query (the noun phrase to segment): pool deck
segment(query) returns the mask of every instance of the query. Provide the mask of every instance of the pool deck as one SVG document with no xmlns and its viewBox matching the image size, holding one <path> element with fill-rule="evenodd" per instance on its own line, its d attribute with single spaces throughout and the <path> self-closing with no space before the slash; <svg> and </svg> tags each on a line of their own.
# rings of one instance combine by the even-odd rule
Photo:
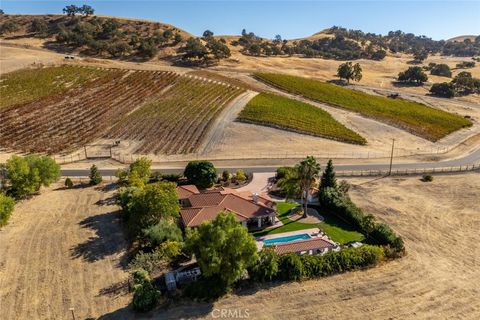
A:
<svg viewBox="0 0 480 320">
<path fill-rule="evenodd" d="M 294 231 L 275 234 L 263 236 L 261 237 L 257 237 L 256 240 L 257 249 L 260 250 L 262 249 L 264 245 L 263 240 L 279 238 L 303 234 L 309 234 L 309 235 L 321 233 L 319 228 L 312 228 L 310 229 L 306 229 Z"/>
</svg>

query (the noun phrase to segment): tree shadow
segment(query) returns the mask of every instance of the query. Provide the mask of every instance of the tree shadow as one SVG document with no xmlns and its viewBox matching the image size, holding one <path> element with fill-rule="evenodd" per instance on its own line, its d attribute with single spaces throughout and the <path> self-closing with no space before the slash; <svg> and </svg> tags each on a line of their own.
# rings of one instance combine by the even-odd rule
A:
<svg viewBox="0 0 480 320">
<path fill-rule="evenodd" d="M 127 246 L 120 222 L 120 211 L 113 211 L 88 217 L 79 223 L 83 228 L 87 228 L 95 231 L 95 236 L 90 237 L 88 240 L 71 248 L 71 254 L 73 259 L 82 258 L 86 261 L 93 262 L 100 260 L 112 255 L 117 254 L 127 249 Z M 127 255 L 124 253 L 120 259 L 119 266 L 126 269 L 127 263 Z"/>
<path fill-rule="evenodd" d="M 113 298 L 126 295 L 130 292 L 130 287 L 128 279 L 127 280 L 121 281 L 113 284 L 100 290 L 98 296 L 107 296 Z"/>
<path fill-rule="evenodd" d="M 328 80 L 327 83 L 336 84 L 334 85 L 343 86 L 348 86 L 348 84 L 345 80 L 339 79 L 331 79 L 333 80 Z"/>
</svg>

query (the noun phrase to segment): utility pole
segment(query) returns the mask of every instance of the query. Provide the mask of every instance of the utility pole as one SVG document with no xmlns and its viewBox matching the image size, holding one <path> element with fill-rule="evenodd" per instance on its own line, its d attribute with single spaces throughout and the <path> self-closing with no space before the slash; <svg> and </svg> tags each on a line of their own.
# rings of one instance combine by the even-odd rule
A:
<svg viewBox="0 0 480 320">
<path fill-rule="evenodd" d="M 388 174 L 390 177 L 392 170 L 393 157 L 394 153 L 394 147 L 395 139 L 392 139 L 392 144 L 391 155 L 390 159 L 389 174 Z"/>
</svg>

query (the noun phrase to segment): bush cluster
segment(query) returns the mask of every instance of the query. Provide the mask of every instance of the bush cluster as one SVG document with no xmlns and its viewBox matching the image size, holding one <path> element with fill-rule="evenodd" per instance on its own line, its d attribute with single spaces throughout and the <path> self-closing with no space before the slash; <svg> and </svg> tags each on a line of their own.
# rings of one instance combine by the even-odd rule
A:
<svg viewBox="0 0 480 320">
<path fill-rule="evenodd" d="M 10 217 L 13 211 L 15 203 L 15 200 L 12 198 L 7 196 L 0 193 L 0 227 L 1 227 L 7 224 Z"/>
<path fill-rule="evenodd" d="M 138 269 L 132 274 L 134 286 L 133 303 L 133 307 L 135 311 L 145 312 L 153 309 L 157 304 L 160 299 L 161 295 L 160 291 L 155 289 L 149 276 L 148 272 L 142 269 Z"/>
<path fill-rule="evenodd" d="M 268 248 L 263 250 L 259 255 L 259 259 L 256 265 L 248 270 L 251 279 L 262 282 L 269 281 L 273 279 L 293 281 L 327 276 L 375 265 L 384 258 L 384 250 L 381 246 L 365 245 L 358 248 L 346 248 L 336 252 L 329 252 L 324 255 L 299 255 L 292 253 L 279 256 L 272 250 Z"/>
</svg>

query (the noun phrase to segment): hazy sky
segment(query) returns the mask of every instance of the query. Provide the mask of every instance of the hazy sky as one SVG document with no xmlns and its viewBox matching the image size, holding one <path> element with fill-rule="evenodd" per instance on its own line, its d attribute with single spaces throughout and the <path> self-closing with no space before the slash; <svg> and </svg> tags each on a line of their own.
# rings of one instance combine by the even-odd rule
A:
<svg viewBox="0 0 480 320">
<path fill-rule="evenodd" d="M 243 28 L 254 32 L 258 35 L 271 38 L 279 33 L 284 38 L 294 38 L 307 36 L 334 25 L 371 32 L 384 34 L 391 30 L 401 30 L 431 37 L 435 39 L 447 39 L 456 35 L 480 34 L 480 0 L 462 1 L 414 1 L 410 0 L 398 1 L 385 0 L 381 1 L 324 1 L 320 0 L 302 1 L 227 1 L 184 1 L 180 0 L 174 1 L 151 0 L 147 1 L 123 0 L 46 1 L 0 0 L 0 6 L 7 13 L 41 14 L 46 13 L 61 13 L 61 9 L 68 4 L 88 4 L 94 7 L 96 14 L 149 19 L 169 23 L 197 35 L 201 34 L 206 29 L 210 29 L 216 34 L 239 34 Z"/>
</svg>

